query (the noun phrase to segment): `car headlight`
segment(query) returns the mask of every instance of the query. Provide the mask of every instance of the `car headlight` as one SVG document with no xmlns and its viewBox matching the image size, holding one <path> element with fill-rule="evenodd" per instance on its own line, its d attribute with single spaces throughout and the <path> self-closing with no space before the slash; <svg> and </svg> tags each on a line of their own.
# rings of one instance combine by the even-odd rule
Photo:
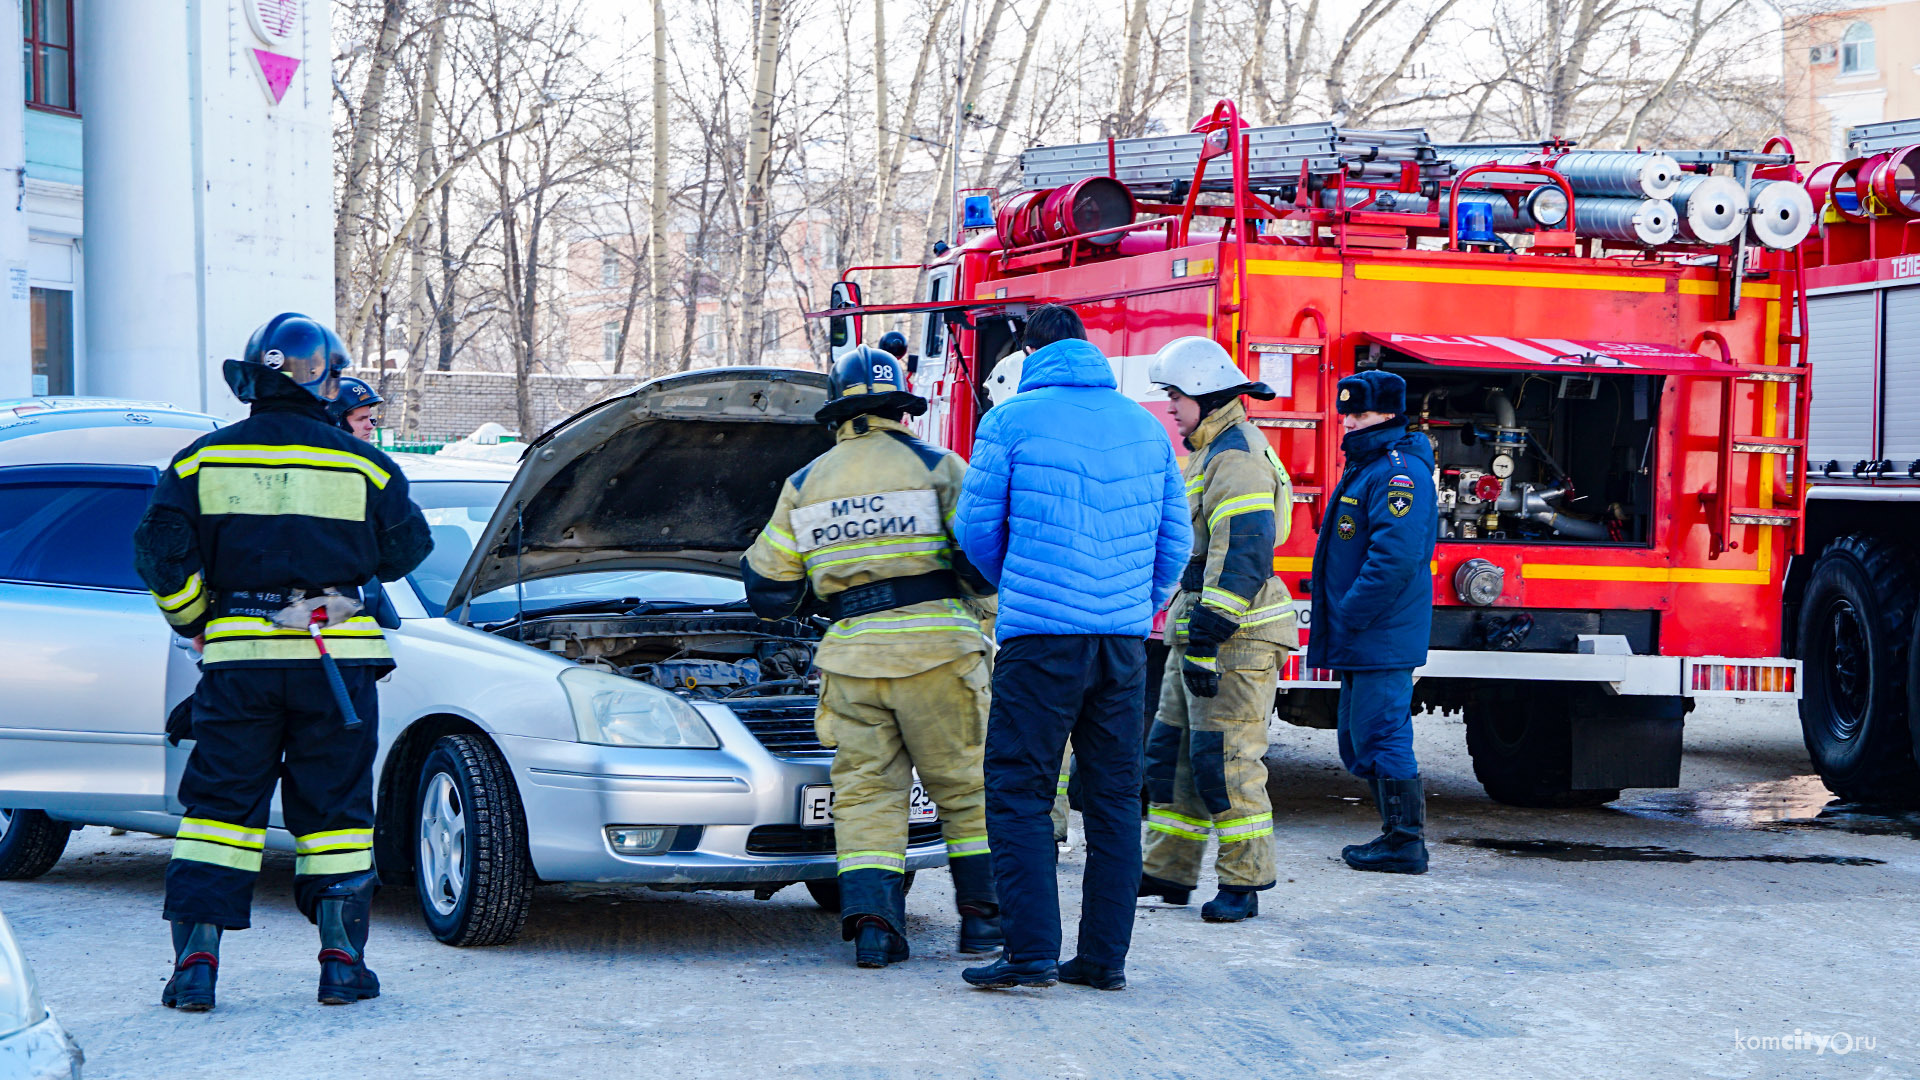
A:
<svg viewBox="0 0 1920 1080">
<path fill-rule="evenodd" d="M 32 975 L 4 917 L 0 914 L 0 1036 L 9 1035 L 38 1023 L 48 1014 L 39 998 Z"/>
<path fill-rule="evenodd" d="M 607 672 L 582 667 L 564 670 L 558 678 L 570 701 L 579 741 L 586 743 L 655 748 L 718 748 L 717 736 L 691 705 L 669 692 Z"/>
</svg>

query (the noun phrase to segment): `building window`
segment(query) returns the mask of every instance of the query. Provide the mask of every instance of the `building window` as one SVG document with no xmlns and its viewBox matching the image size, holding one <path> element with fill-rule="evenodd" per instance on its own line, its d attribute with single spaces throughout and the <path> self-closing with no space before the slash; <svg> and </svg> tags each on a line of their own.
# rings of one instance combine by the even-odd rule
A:
<svg viewBox="0 0 1920 1080">
<path fill-rule="evenodd" d="M 617 363 L 620 353 L 622 338 L 619 322 L 610 322 L 603 323 L 602 332 L 603 356 L 604 362 L 610 365 Z"/>
<path fill-rule="evenodd" d="M 710 354 L 718 352 L 720 348 L 718 315 L 713 314 L 708 314 L 700 316 L 701 337 L 701 350 Z"/>
<path fill-rule="evenodd" d="M 37 396 L 70 395 L 75 394 L 73 334 L 73 293 L 69 290 L 37 288 L 31 290 L 31 337 L 33 394 Z"/>
<path fill-rule="evenodd" d="M 618 285 L 620 272 L 619 256 L 611 245 L 603 247 L 600 269 L 600 285 L 604 288 L 611 288 Z"/>
<path fill-rule="evenodd" d="M 1857 74 L 1869 74 L 1875 71 L 1874 34 L 1872 27 L 1864 22 L 1854 22 L 1844 33 L 1840 47 L 1840 70 L 1842 75 Z"/>
<path fill-rule="evenodd" d="M 72 0 L 24 0 L 21 7 L 23 19 L 23 57 L 25 72 L 25 101 L 30 107 L 70 114 L 77 113 L 74 89 L 73 24 Z"/>
</svg>

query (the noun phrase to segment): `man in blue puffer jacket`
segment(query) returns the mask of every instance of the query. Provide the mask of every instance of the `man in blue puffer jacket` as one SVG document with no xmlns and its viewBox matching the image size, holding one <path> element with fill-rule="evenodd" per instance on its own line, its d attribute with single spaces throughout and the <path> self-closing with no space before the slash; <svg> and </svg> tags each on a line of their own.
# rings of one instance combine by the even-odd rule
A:
<svg viewBox="0 0 1920 1080">
<path fill-rule="evenodd" d="M 1436 544 L 1438 506 L 1433 477 L 1433 451 L 1427 435 L 1406 429 L 1406 382 L 1396 373 L 1367 369 L 1339 381 L 1336 402 L 1346 433 L 1341 444 L 1347 462 L 1317 537 L 1312 580 L 1312 620 L 1307 666 L 1338 671 L 1341 681 L 1337 719 L 1338 743 L 1344 766 L 1371 786 L 1382 823 L 1381 835 L 1367 844 L 1344 847 L 1342 856 L 1353 869 L 1415 874 L 1427 871 L 1424 792 L 1413 751 L 1411 716 L 1413 670 L 1426 662 L 1432 614 L 1432 559 Z"/>
<path fill-rule="evenodd" d="M 963 972 L 978 987 L 1047 986 L 1056 980 L 1120 990 L 1141 875 L 1140 758 L 1146 639 L 1156 612 L 1169 600 L 1190 554 L 1191 530 L 1183 483 L 1167 432 L 1148 411 L 1118 392 L 1110 361 L 1088 342 L 1079 317 L 1067 306 L 1049 305 L 1031 314 L 1021 339 L 1027 351 L 1017 395 L 990 410 L 979 429 L 952 531 L 970 560 L 999 590 L 998 641 L 985 755 L 987 821 L 1006 944 L 998 962 Z M 1060 964 L 1061 928 L 1050 808 L 1069 735 L 1078 763 L 1088 849 L 1077 957 Z"/>
</svg>

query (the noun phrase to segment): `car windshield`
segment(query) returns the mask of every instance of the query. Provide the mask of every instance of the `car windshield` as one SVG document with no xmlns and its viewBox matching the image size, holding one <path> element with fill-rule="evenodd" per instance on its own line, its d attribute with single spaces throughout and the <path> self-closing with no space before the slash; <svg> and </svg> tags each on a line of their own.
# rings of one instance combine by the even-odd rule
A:
<svg viewBox="0 0 1920 1080">
<path fill-rule="evenodd" d="M 410 491 L 429 523 L 434 546 L 431 555 L 407 578 L 432 614 L 442 614 L 452 589 L 508 485 L 503 482 L 473 481 L 434 481 L 414 483 Z M 666 603 L 726 603 L 744 599 L 744 586 L 739 580 L 689 571 L 588 571 L 527 582 L 523 587 L 525 608 L 530 611 L 567 604 L 628 597 Z M 510 586 L 474 598 L 467 617 L 474 622 L 492 622 L 513 618 L 523 599 Z"/>
</svg>

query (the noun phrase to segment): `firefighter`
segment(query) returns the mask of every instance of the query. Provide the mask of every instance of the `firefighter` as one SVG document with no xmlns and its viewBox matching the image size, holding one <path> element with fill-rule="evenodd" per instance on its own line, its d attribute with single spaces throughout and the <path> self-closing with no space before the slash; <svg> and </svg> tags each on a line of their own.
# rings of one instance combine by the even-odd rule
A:
<svg viewBox="0 0 1920 1080">
<path fill-rule="evenodd" d="M 364 441 L 373 442 L 375 429 L 380 423 L 379 408 L 385 401 L 372 386 L 358 378 L 344 376 L 339 379 L 339 394 L 328 407 L 328 412 L 338 426 Z"/>
<path fill-rule="evenodd" d="M 1192 554 L 1169 612 L 1164 636 L 1171 649 L 1147 746 L 1148 829 L 1140 894 L 1184 905 L 1197 882 L 1208 837 L 1217 838 L 1219 893 L 1200 912 L 1208 922 L 1239 922 L 1258 913 L 1257 894 L 1276 882 L 1267 768 L 1267 717 L 1273 708 L 1279 664 L 1298 643 L 1291 597 L 1273 570 L 1273 550 L 1288 537 L 1292 503 L 1289 477 L 1261 430 L 1249 421 L 1242 396 L 1271 400 L 1276 394 L 1263 383 L 1249 381 L 1225 349 L 1210 337 L 1179 337 L 1156 353 L 1149 380 L 1165 389 L 1189 453 L 1184 471 L 1194 537 Z"/>
<path fill-rule="evenodd" d="M 915 769 L 940 811 L 960 919 L 959 951 L 988 953 L 1000 945 L 999 913 L 984 815 L 983 752 L 990 680 L 989 639 L 994 590 L 962 554 L 948 529 L 965 468 L 959 456 L 915 440 L 901 421 L 925 412 L 927 402 L 909 391 L 901 362 L 879 349 L 862 347 L 842 356 L 831 371 L 829 400 L 816 417 L 835 431 L 837 445 L 786 480 L 772 516 L 742 561 L 749 602 L 762 619 L 787 618 L 807 608 L 809 590 L 833 620 L 815 657 L 822 679 L 815 727 L 823 745 L 837 748 L 831 769 L 843 939 L 855 939 L 857 965 L 879 968 L 908 958 L 903 902 L 909 795 Z"/>
<path fill-rule="evenodd" d="M 319 1002 L 336 1005 L 378 996 L 380 986 L 363 959 L 374 892 L 372 773 L 378 733 L 376 680 L 394 666 L 379 625 L 358 610 L 358 586 L 370 579 L 394 580 L 414 569 L 431 550 L 429 529 L 392 460 L 337 427 L 327 414 L 348 356 L 335 333 L 304 315 L 278 315 L 253 333 L 243 360 L 226 360 L 222 375 L 251 416 L 192 442 L 165 469 L 134 535 L 136 567 L 174 631 L 202 650 L 201 677 L 188 713 L 195 743 L 177 789 L 185 809 L 167 871 L 164 916 L 172 925 L 175 964 L 162 1003 L 196 1013 L 214 1008 L 220 935 L 248 927 L 275 781 L 280 777 L 284 820 L 295 841 L 295 903 L 320 930 Z M 350 727 L 333 694 L 307 626 L 317 621 L 360 724 Z"/>
<path fill-rule="evenodd" d="M 1400 375 L 1367 369 L 1339 381 L 1336 402 L 1346 432 L 1341 445 L 1347 461 L 1317 539 L 1313 568 L 1314 620 L 1308 646 L 1307 665 L 1339 672 L 1341 684 L 1337 717 L 1338 744 L 1344 766 L 1370 785 L 1382 823 L 1381 834 L 1369 843 L 1344 847 L 1342 857 L 1355 870 L 1418 874 L 1427 871 L 1424 792 L 1413 751 L 1411 717 L 1413 671 L 1426 661 L 1432 610 L 1432 561 L 1437 533 L 1438 500 L 1435 493 L 1433 448 L 1426 435 L 1406 430 L 1406 385 Z"/>
</svg>

